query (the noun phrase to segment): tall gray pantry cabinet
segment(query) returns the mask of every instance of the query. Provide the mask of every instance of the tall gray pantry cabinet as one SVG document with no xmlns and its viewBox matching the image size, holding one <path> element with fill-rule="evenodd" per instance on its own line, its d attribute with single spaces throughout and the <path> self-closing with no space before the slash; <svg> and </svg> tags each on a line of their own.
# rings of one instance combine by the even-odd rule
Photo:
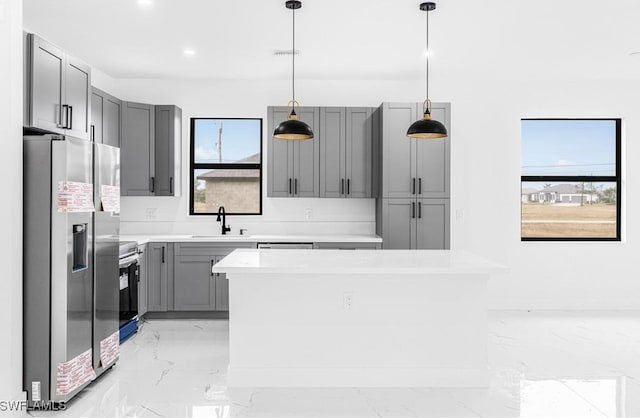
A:
<svg viewBox="0 0 640 418">
<path fill-rule="evenodd" d="M 380 194 L 376 203 L 376 223 L 377 233 L 383 237 L 383 249 L 448 249 L 450 232 L 450 138 L 427 140 L 414 140 L 406 137 L 406 130 L 414 121 L 422 117 L 422 103 L 383 103 L 380 109 L 382 137 L 378 176 L 380 184 Z M 444 123 L 450 134 L 450 104 L 434 103 L 431 110 L 433 118 Z"/>
</svg>

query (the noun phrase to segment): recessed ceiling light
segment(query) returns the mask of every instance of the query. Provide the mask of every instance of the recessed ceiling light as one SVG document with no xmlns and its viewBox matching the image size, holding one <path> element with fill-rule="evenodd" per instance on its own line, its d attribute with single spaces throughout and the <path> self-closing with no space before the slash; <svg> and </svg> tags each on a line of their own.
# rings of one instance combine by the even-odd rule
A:
<svg viewBox="0 0 640 418">
<path fill-rule="evenodd" d="M 195 50 L 190 48 L 185 48 L 183 52 L 185 56 L 194 56 L 195 54 Z"/>
<path fill-rule="evenodd" d="M 153 0 L 138 0 L 138 5 L 142 7 L 148 7 L 153 5 Z"/>
</svg>

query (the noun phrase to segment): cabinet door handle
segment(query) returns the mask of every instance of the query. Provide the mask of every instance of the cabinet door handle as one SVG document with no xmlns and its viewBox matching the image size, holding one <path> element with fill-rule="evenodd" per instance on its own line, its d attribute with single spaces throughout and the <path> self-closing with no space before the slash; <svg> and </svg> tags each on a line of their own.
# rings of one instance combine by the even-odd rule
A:
<svg viewBox="0 0 640 418">
<path fill-rule="evenodd" d="M 412 194 L 416 195 L 416 178 L 413 178 L 412 181 Z"/>
<path fill-rule="evenodd" d="M 72 106 L 68 106 L 68 124 L 67 128 L 70 129 L 72 129 L 73 123 L 73 108 Z"/>
<path fill-rule="evenodd" d="M 173 195 L 173 177 L 170 177 L 169 191 L 171 195 L 172 193 Z"/>
<path fill-rule="evenodd" d="M 292 192 L 292 180 L 293 179 L 289 178 L 289 193 L 291 196 Z"/>
<path fill-rule="evenodd" d="M 418 218 L 421 219 L 422 207 L 422 203 L 420 202 L 418 202 Z"/>
<path fill-rule="evenodd" d="M 95 125 L 91 125 L 90 128 L 90 132 L 91 141 L 94 142 L 95 142 Z"/>
<path fill-rule="evenodd" d="M 164 263 L 165 263 L 165 248 L 166 247 L 162 246 L 161 262 Z"/>
<path fill-rule="evenodd" d="M 298 193 L 298 180 L 296 177 L 294 180 L 294 194 L 297 195 Z"/>
<path fill-rule="evenodd" d="M 421 194 L 422 194 L 422 179 L 420 178 L 418 178 L 418 193 Z"/>
<path fill-rule="evenodd" d="M 209 262 L 211 262 L 211 268 L 210 270 L 212 278 L 215 274 L 214 275 L 213 270 L 214 264 L 215 264 L 213 259 Z"/>
<path fill-rule="evenodd" d="M 411 211 L 412 213 L 411 218 L 414 219 L 415 217 L 415 202 L 413 202 L 411 203 L 412 207 Z"/>
<path fill-rule="evenodd" d="M 341 187 L 340 194 L 343 195 L 344 193 L 344 179 L 341 179 Z"/>
<path fill-rule="evenodd" d="M 151 177 L 150 179 L 151 187 L 151 193 L 155 193 L 155 177 Z"/>
<path fill-rule="evenodd" d="M 350 195 L 350 179 L 347 179 L 347 195 Z"/>
<path fill-rule="evenodd" d="M 64 104 L 66 105 L 62 105 L 60 115 L 60 122 L 59 127 L 65 129 L 68 127 L 68 105 Z M 64 116 L 64 121 L 63 123 L 62 116 L 63 114 Z"/>
</svg>

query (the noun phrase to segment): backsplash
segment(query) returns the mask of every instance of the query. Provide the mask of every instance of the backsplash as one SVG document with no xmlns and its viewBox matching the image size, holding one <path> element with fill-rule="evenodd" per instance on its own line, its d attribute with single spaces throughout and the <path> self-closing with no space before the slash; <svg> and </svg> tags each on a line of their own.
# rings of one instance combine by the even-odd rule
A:
<svg viewBox="0 0 640 418">
<path fill-rule="evenodd" d="M 247 230 L 246 234 L 327 234 L 368 235 L 375 234 L 375 199 L 263 198 L 263 215 L 237 216 L 227 216 L 227 223 L 232 227 L 231 234 L 238 234 L 240 228 Z M 121 234 L 220 234 L 220 224 L 215 221 L 215 215 L 207 216 L 189 216 L 185 199 L 170 197 L 121 197 Z"/>
</svg>

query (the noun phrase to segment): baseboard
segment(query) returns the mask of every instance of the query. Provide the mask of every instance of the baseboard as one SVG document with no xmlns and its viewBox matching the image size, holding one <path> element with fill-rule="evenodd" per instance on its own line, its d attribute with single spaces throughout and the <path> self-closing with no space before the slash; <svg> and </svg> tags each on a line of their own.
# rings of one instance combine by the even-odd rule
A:
<svg viewBox="0 0 640 418">
<path fill-rule="evenodd" d="M 229 311 L 181 311 L 179 312 L 173 311 L 169 312 L 147 312 L 143 317 L 144 320 L 153 319 L 229 319 Z"/>
</svg>

